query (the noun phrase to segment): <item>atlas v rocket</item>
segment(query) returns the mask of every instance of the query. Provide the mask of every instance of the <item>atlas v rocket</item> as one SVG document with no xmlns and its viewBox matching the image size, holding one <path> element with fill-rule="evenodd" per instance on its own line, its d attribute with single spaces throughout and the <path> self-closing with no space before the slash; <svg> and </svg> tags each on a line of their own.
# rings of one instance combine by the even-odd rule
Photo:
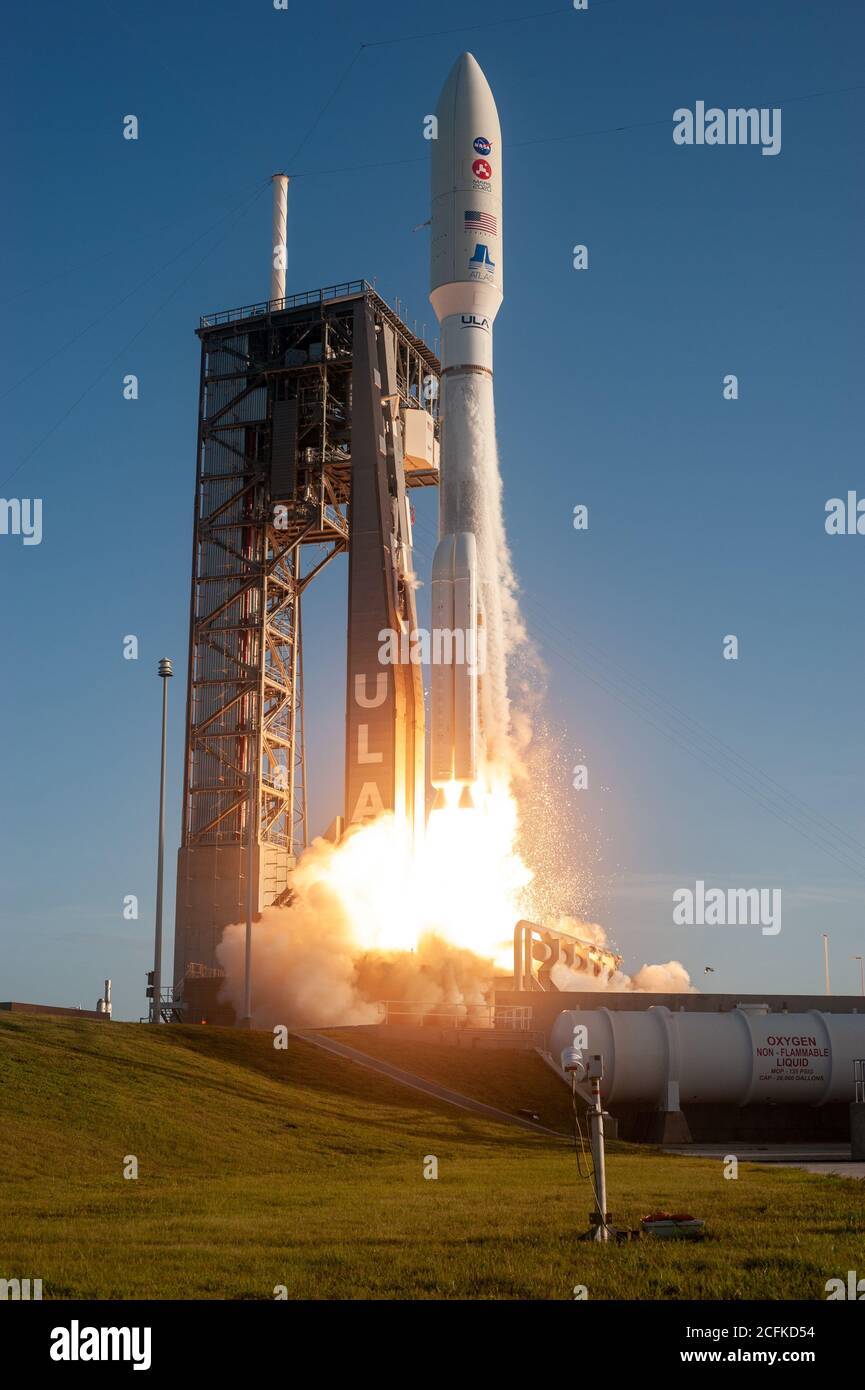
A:
<svg viewBox="0 0 865 1390">
<path fill-rule="evenodd" d="M 482 737 L 480 689 L 484 630 L 483 587 L 472 519 L 477 513 L 476 493 L 483 480 L 477 476 L 467 444 L 479 420 L 467 418 L 470 401 L 488 396 L 492 428 L 492 327 L 503 298 L 502 205 L 502 146 L 499 120 L 492 92 L 476 59 L 468 52 L 459 57 L 443 88 L 437 108 L 437 136 L 432 146 L 431 282 L 430 299 L 440 325 L 441 394 L 440 521 L 432 575 L 432 630 L 459 634 L 464 641 L 451 651 L 451 659 L 431 665 L 431 782 L 438 790 L 451 783 L 463 788 L 461 804 L 471 804 L 469 787 L 478 780 Z"/>
</svg>

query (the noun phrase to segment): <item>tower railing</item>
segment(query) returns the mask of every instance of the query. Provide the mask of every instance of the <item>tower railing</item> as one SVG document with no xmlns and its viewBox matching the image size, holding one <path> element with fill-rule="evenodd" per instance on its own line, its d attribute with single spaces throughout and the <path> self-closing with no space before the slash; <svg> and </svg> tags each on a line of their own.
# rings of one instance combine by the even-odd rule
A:
<svg viewBox="0 0 865 1390">
<path fill-rule="evenodd" d="M 269 312 L 276 312 L 349 297 L 367 292 L 375 292 L 374 287 L 364 280 L 356 280 L 298 293 L 278 299 L 261 301 L 253 304 L 200 316 L 200 326 L 204 328 L 224 325 L 248 318 L 261 316 Z"/>
</svg>

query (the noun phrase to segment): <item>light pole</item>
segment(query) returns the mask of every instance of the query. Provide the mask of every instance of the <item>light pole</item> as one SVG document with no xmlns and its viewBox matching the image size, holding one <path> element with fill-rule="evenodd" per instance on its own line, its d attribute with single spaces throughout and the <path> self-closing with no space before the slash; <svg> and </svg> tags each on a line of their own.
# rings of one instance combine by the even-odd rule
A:
<svg viewBox="0 0 865 1390">
<path fill-rule="evenodd" d="M 859 962 L 860 968 L 860 974 L 861 992 L 864 997 L 865 995 L 865 962 L 862 955 L 854 955 L 853 959 Z"/>
<path fill-rule="evenodd" d="M 158 846 L 153 985 L 153 994 L 151 1008 L 151 1022 L 161 1024 L 161 981 L 164 857 L 166 757 L 168 696 L 168 679 L 174 676 L 170 659 L 160 659 L 157 672 L 163 681 L 161 761 L 160 784 Z"/>
<path fill-rule="evenodd" d="M 828 946 L 829 940 L 828 934 L 823 933 L 824 953 L 825 983 L 825 991 L 827 996 L 831 994 L 829 966 Z"/>
</svg>

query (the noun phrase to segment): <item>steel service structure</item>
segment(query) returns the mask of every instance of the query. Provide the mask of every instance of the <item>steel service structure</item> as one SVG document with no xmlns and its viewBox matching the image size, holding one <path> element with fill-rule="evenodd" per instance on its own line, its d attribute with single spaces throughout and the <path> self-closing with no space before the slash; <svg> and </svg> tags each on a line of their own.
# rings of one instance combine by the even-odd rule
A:
<svg viewBox="0 0 865 1390">
<path fill-rule="evenodd" d="M 216 949 L 225 926 L 244 918 L 250 870 L 254 914 L 290 895 L 289 873 L 307 841 L 301 622 L 302 594 L 336 555 L 349 552 L 345 817 L 349 823 L 389 810 L 420 824 L 425 810 L 423 690 L 417 665 L 380 665 L 378 632 L 416 627 L 408 490 L 437 483 L 438 360 L 367 282 L 355 281 L 206 316 L 200 322 L 201 366 L 190 619 L 182 837 L 178 866 L 174 971 L 175 997 L 196 995 L 219 972 Z"/>
</svg>

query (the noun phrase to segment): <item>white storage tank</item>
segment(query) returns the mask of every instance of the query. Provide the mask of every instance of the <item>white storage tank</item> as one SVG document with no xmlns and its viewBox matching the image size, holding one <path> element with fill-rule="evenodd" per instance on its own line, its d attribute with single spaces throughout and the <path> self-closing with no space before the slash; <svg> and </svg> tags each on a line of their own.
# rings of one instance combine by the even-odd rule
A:
<svg viewBox="0 0 865 1390">
<path fill-rule="evenodd" d="M 590 1054 L 601 1053 L 604 1064 L 602 1098 L 607 1105 L 638 1103 L 650 1108 L 677 1109 L 680 1104 L 719 1104 L 796 1103 L 813 1106 L 854 1100 L 853 1062 L 865 1057 L 865 1014 L 812 1011 L 800 1014 L 770 1013 L 766 1006 L 740 1006 L 725 1012 L 672 1011 L 657 1005 L 646 1010 L 610 1010 L 606 1008 L 562 1012 L 551 1029 L 550 1048 L 554 1060 L 576 1040 Z"/>
</svg>

